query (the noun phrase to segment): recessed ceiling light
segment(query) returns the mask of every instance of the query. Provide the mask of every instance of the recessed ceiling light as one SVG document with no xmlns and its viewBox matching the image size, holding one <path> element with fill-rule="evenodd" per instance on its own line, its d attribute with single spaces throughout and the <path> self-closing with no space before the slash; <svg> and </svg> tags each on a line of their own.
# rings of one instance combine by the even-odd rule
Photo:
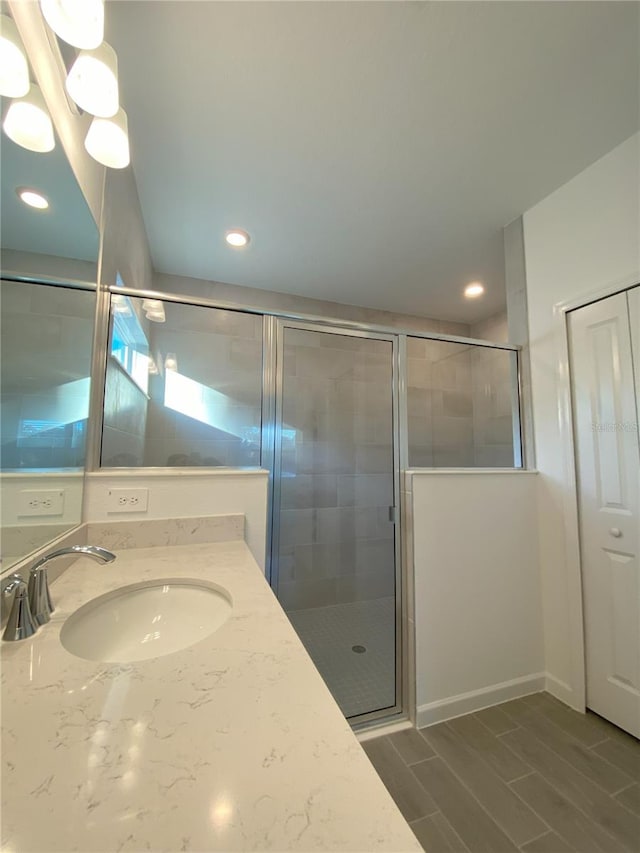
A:
<svg viewBox="0 0 640 853">
<path fill-rule="evenodd" d="M 476 281 L 471 283 L 465 287 L 464 294 L 466 298 L 476 298 L 482 295 L 486 291 L 482 283 Z"/>
<path fill-rule="evenodd" d="M 16 188 L 16 193 L 23 202 L 29 206 L 41 210 L 46 210 L 49 206 L 48 200 L 42 195 L 34 190 L 23 187 Z"/>
<path fill-rule="evenodd" d="M 226 232 L 225 237 L 226 242 L 231 246 L 237 248 L 245 247 L 249 243 L 250 239 L 249 234 L 245 231 L 238 229 L 233 229 Z"/>
</svg>

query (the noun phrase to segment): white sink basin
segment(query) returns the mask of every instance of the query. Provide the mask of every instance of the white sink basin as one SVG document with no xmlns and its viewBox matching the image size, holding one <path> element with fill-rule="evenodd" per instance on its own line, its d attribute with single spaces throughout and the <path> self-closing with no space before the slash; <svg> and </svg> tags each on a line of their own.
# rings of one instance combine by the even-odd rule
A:
<svg viewBox="0 0 640 853">
<path fill-rule="evenodd" d="M 89 660 L 109 662 L 131 662 L 163 656 L 193 645 L 218 630 L 229 618 L 232 608 L 231 598 L 227 591 L 213 584 L 189 579 L 157 579 L 120 588 L 92 600 L 72 614 L 63 625 L 60 637 L 63 646 L 74 655 Z"/>
</svg>

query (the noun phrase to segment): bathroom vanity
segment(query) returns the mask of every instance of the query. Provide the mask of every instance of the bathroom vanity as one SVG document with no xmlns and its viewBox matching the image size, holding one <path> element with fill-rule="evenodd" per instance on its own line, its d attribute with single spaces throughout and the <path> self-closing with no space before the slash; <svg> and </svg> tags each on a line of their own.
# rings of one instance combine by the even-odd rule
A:
<svg viewBox="0 0 640 853">
<path fill-rule="evenodd" d="M 2 848 L 6 851 L 340 850 L 420 850 L 418 843 L 372 767 L 307 654 L 242 539 L 156 547 L 121 547 L 132 537 L 94 537 L 90 539 L 117 552 L 117 561 L 103 567 L 81 557 L 51 585 L 56 608 L 51 621 L 29 640 L 2 644 L 3 777 Z M 87 660 L 70 653 L 61 643 L 60 632 L 68 617 L 90 601 L 122 587 L 160 579 L 187 580 L 221 590 L 232 608 L 219 629 L 182 650 L 126 663 Z"/>
</svg>

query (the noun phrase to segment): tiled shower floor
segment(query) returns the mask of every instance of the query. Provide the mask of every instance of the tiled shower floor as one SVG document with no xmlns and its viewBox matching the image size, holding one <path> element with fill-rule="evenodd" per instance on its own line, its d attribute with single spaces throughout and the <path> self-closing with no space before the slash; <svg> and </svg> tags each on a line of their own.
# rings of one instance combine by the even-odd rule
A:
<svg viewBox="0 0 640 853">
<path fill-rule="evenodd" d="M 389 597 L 375 600 L 289 611 L 287 615 L 345 716 L 350 717 L 395 705 L 395 598 Z M 353 651 L 353 646 L 362 646 L 367 650 L 361 654 Z"/>
</svg>

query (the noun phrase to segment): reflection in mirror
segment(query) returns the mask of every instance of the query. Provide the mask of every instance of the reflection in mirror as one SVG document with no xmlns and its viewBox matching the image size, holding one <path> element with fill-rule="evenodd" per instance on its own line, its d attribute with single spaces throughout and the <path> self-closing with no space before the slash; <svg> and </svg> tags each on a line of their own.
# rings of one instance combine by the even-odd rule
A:
<svg viewBox="0 0 640 853">
<path fill-rule="evenodd" d="M 103 467 L 259 466 L 260 462 L 262 363 L 262 317 L 251 314 L 112 294 L 110 335 L 107 357 L 101 463 Z"/>
<path fill-rule="evenodd" d="M 80 523 L 95 303 L 96 262 L 98 250 L 98 235 L 95 223 L 59 144 L 48 154 L 28 152 L 2 136 L 0 155 L 2 159 L 1 190 L 2 217 L 1 240 L 1 367 L 0 371 L 1 411 L 0 480 L 3 572 L 38 548 Z M 48 203 L 48 207 L 30 207 L 19 197 L 23 187 L 40 194 Z"/>
</svg>

